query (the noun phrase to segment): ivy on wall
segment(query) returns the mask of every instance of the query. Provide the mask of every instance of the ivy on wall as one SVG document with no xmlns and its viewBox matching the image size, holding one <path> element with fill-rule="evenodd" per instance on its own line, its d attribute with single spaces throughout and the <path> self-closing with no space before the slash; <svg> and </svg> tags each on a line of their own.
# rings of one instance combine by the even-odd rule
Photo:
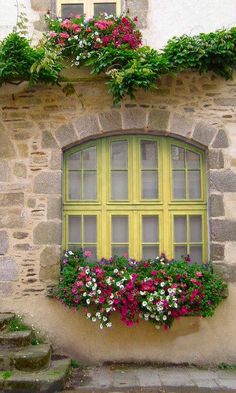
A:
<svg viewBox="0 0 236 393">
<path fill-rule="evenodd" d="M 9 34 L 0 44 L 0 85 L 7 83 L 19 83 L 23 81 L 29 81 L 32 85 L 40 82 L 52 84 L 60 84 L 63 80 L 60 73 L 65 66 L 65 60 L 70 59 L 71 65 L 78 67 L 82 65 L 88 66 L 92 74 L 105 73 L 108 77 L 108 86 L 115 102 L 119 102 L 127 95 L 134 97 L 136 90 L 141 88 L 146 90 L 156 86 L 156 81 L 164 75 L 172 75 L 187 70 L 192 70 L 201 73 L 211 71 L 227 79 L 231 78 L 236 64 L 236 27 L 220 30 L 206 34 L 202 33 L 193 37 L 185 35 L 172 38 L 162 50 L 156 50 L 147 46 L 142 46 L 140 32 L 136 27 L 136 20 L 124 15 L 119 17 L 101 15 L 101 16 L 87 20 L 82 16 L 78 16 L 64 20 L 47 18 L 49 29 L 37 47 L 33 47 L 30 41 L 20 32 L 15 31 Z"/>
</svg>

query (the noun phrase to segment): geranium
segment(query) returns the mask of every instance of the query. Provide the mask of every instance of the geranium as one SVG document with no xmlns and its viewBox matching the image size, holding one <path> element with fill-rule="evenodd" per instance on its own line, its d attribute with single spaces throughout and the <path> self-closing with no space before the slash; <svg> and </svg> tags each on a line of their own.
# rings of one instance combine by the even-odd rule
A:
<svg viewBox="0 0 236 393">
<path fill-rule="evenodd" d="M 223 299 L 226 286 L 223 282 L 207 269 L 207 265 L 197 265 L 184 261 L 169 261 L 164 257 L 165 263 L 159 260 L 139 261 L 126 257 L 113 257 L 108 260 L 103 259 L 98 263 L 87 262 L 86 258 L 91 257 L 91 252 L 80 250 L 73 252 L 67 251 L 64 261 L 59 285 L 55 295 L 58 300 L 69 307 L 78 309 L 85 308 L 87 317 L 94 322 L 99 321 L 100 328 L 113 326 L 110 319 L 113 312 L 119 312 L 122 321 L 129 327 L 139 322 L 140 318 L 153 323 L 158 327 L 162 325 L 166 329 L 171 326 L 175 318 L 188 315 L 195 315 L 204 317 L 212 316 L 216 307 Z"/>
</svg>

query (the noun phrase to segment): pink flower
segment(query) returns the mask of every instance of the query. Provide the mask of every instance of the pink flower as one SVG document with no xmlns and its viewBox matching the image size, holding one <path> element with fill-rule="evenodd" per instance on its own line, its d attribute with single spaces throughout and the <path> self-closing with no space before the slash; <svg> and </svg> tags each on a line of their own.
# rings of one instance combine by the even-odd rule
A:
<svg viewBox="0 0 236 393">
<path fill-rule="evenodd" d="M 57 35 L 54 31 L 50 31 L 49 34 L 50 38 L 53 38 L 57 36 Z"/>
<path fill-rule="evenodd" d="M 70 27 L 73 31 L 77 33 L 81 31 L 81 27 L 80 26 L 76 24 L 72 24 Z"/>
<path fill-rule="evenodd" d="M 202 272 L 196 272 L 196 276 L 200 278 L 201 277 L 203 276 Z"/>
<path fill-rule="evenodd" d="M 69 38 L 69 34 L 65 32 L 63 32 L 58 35 L 62 38 L 68 39 Z"/>
<path fill-rule="evenodd" d="M 83 281 L 78 281 L 77 283 L 77 287 L 80 287 L 84 285 Z"/>
<path fill-rule="evenodd" d="M 91 251 L 87 250 L 85 251 L 84 252 L 84 257 L 91 257 L 93 255 Z"/>
<path fill-rule="evenodd" d="M 64 29 L 68 29 L 70 27 L 71 23 L 70 19 L 66 19 L 61 23 L 61 27 L 66 28 Z"/>
</svg>

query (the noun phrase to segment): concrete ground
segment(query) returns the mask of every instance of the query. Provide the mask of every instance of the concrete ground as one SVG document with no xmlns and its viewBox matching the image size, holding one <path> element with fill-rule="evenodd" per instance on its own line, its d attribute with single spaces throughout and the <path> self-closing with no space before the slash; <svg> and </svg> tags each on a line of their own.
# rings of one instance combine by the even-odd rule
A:
<svg viewBox="0 0 236 393">
<path fill-rule="evenodd" d="M 203 393 L 211 392 L 230 393 L 236 392 L 236 371 L 218 370 L 201 370 L 194 368 L 159 368 L 152 366 L 147 366 L 143 367 L 139 366 L 111 365 L 112 366 L 94 367 L 90 367 L 76 372 L 68 388 L 64 393 L 117 393 L 121 392 L 130 393 Z"/>
</svg>

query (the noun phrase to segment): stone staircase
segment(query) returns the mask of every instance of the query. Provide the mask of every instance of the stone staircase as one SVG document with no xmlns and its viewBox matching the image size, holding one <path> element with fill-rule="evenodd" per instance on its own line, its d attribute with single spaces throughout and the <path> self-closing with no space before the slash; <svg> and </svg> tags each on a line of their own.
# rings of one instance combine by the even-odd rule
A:
<svg viewBox="0 0 236 393">
<path fill-rule="evenodd" d="M 32 345 L 34 337 L 34 333 L 32 329 L 26 330 L 9 332 L 8 326 L 15 317 L 15 315 L 11 313 L 0 313 L 0 392 L 3 393 L 11 392 L 16 393 L 34 393 L 38 392 L 47 393 L 51 393 L 60 391 L 64 389 L 65 382 L 70 370 L 71 364 L 71 360 L 64 356 L 59 356 L 52 353 L 52 348 L 49 343 L 45 343 L 36 345 Z"/>
</svg>

